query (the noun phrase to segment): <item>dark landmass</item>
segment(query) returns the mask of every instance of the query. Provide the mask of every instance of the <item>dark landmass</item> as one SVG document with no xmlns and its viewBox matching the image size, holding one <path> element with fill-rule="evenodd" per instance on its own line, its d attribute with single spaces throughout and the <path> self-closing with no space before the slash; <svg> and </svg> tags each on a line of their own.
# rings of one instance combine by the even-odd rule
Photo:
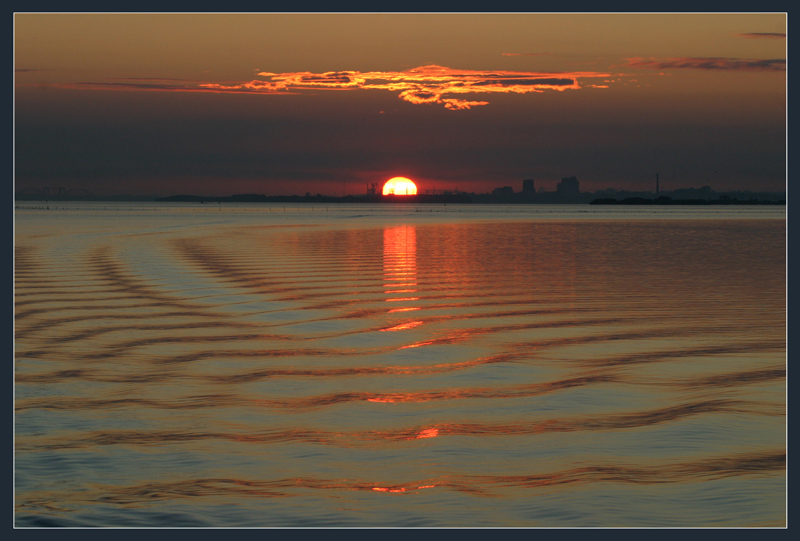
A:
<svg viewBox="0 0 800 541">
<path fill-rule="evenodd" d="M 217 203 L 368 203 L 372 204 L 393 203 L 416 204 L 558 204 L 629 205 L 786 205 L 786 193 L 737 191 L 723 193 L 714 191 L 708 187 L 679 189 L 659 194 L 651 192 L 634 192 L 609 189 L 593 192 L 579 192 L 577 186 L 571 193 L 563 192 L 526 191 L 516 192 L 509 186 L 495 189 L 492 193 L 472 193 L 453 191 L 397 196 L 372 193 L 342 196 L 331 196 L 318 194 L 292 195 L 240 194 L 227 196 L 175 195 L 164 197 L 128 195 L 98 196 L 82 190 L 60 190 L 55 193 L 50 190 L 21 190 L 15 194 L 15 201 L 113 201 Z"/>
<path fill-rule="evenodd" d="M 600 198 L 592 200 L 589 204 L 598 205 L 786 205 L 785 200 L 763 200 L 753 199 L 741 200 L 728 196 L 723 196 L 717 199 L 674 199 L 664 196 L 654 199 L 650 199 L 638 197 L 630 197 L 619 200 L 611 198 Z"/>
<path fill-rule="evenodd" d="M 263 203 L 279 203 L 283 202 L 290 203 L 436 203 L 440 204 L 453 203 L 472 203 L 472 199 L 468 195 L 454 194 L 424 194 L 401 196 L 365 195 L 350 195 L 342 197 L 318 195 L 311 195 L 269 196 L 261 194 L 239 194 L 226 197 L 205 197 L 193 195 L 178 195 L 154 199 L 155 201 L 168 202 L 188 202 L 211 203 L 234 202 Z"/>
</svg>

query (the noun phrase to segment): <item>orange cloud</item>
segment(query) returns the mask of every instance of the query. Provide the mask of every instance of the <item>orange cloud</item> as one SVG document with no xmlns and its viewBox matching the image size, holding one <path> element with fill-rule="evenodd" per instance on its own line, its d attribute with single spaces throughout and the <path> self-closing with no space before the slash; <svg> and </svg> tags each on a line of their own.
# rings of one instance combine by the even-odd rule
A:
<svg viewBox="0 0 800 541">
<path fill-rule="evenodd" d="M 395 91 L 400 99 L 416 104 L 439 104 L 451 110 L 460 110 L 488 104 L 489 102 L 463 99 L 455 95 L 487 93 L 539 93 L 549 90 L 580 89 L 579 79 L 609 77 L 607 73 L 586 72 L 552 73 L 506 71 L 460 70 L 434 65 L 429 65 L 399 72 L 367 72 L 345 71 L 315 74 L 310 72 L 282 73 L 259 72 L 258 76 L 265 79 L 230 85 L 209 83 L 198 85 L 204 89 L 222 92 L 277 92 L 317 88 L 338 89 L 365 89 Z"/>
<path fill-rule="evenodd" d="M 713 58 L 685 58 L 651 59 L 636 58 L 628 59 L 628 67 L 652 69 L 687 69 L 756 71 L 786 71 L 786 59 L 753 59 Z"/>
<path fill-rule="evenodd" d="M 439 104 L 450 110 L 462 110 L 490 104 L 488 101 L 465 99 L 464 94 L 519 93 L 540 93 L 553 90 L 560 91 L 584 88 L 606 88 L 606 85 L 580 84 L 581 79 L 607 78 L 611 74 L 585 71 L 557 73 L 492 70 L 458 70 L 435 65 L 429 65 L 398 72 L 369 72 L 347 71 L 316 73 L 304 72 L 275 73 L 262 71 L 256 74 L 262 79 L 227 84 L 190 82 L 164 79 L 124 79 L 113 82 L 95 83 L 78 83 L 59 85 L 64 87 L 127 90 L 269 94 L 295 94 L 305 90 L 323 89 L 338 90 L 366 89 L 397 92 L 399 98 L 413 104 Z"/>
</svg>

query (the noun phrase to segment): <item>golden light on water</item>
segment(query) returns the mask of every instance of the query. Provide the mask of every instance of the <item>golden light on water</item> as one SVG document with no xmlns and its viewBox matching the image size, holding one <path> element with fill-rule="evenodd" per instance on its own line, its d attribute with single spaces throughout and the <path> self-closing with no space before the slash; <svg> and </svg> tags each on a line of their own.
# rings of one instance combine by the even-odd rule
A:
<svg viewBox="0 0 800 541">
<path fill-rule="evenodd" d="M 382 194 L 385 195 L 417 195 L 417 187 L 413 181 L 404 177 L 395 177 L 384 183 Z"/>
<path fill-rule="evenodd" d="M 135 506 L 138 524 L 171 525 L 176 518 L 163 510 L 181 504 L 181 525 L 306 525 L 312 516 L 322 525 L 562 527 L 576 524 L 607 525 L 765 527 L 785 526 L 786 419 L 785 224 L 772 209 L 759 209 L 759 217 L 735 218 L 742 210 L 658 211 L 652 216 L 585 220 L 585 210 L 557 211 L 548 220 L 539 209 L 522 220 L 518 208 L 482 209 L 480 215 L 443 211 L 421 217 L 410 204 L 371 215 L 309 223 L 310 208 L 262 214 L 254 224 L 251 208 L 216 208 L 231 224 L 221 229 L 206 210 L 173 205 L 130 212 L 130 203 L 117 203 L 114 225 L 89 202 L 61 202 L 59 211 L 19 208 L 15 244 L 15 410 L 18 487 L 14 521 L 21 526 L 118 525 Z M 611 504 L 593 505 L 587 494 L 612 494 Z M 155 227 L 156 212 L 182 214 Z M 117 463 L 106 469 L 97 457 L 113 455 Z M 57 460 L 64 475 L 54 476 L 48 465 Z M 708 497 L 720 486 L 732 497 Z"/>
<path fill-rule="evenodd" d="M 402 225 L 400 226 L 387 227 L 383 230 L 384 268 L 384 291 L 387 295 L 384 301 L 398 303 L 418 301 L 417 290 L 416 245 L 416 228 L 412 225 Z M 414 328 L 422 324 L 422 320 L 406 319 L 380 330 L 385 331 L 400 331 Z M 390 309 L 387 313 L 397 313 L 415 311 L 419 306 L 402 306 Z"/>
<path fill-rule="evenodd" d="M 384 228 L 383 232 L 384 282 L 385 293 L 391 296 L 386 301 L 395 301 L 418 300 L 418 296 L 410 295 L 417 292 L 416 243 L 416 231 L 414 226 L 405 225 Z"/>
</svg>

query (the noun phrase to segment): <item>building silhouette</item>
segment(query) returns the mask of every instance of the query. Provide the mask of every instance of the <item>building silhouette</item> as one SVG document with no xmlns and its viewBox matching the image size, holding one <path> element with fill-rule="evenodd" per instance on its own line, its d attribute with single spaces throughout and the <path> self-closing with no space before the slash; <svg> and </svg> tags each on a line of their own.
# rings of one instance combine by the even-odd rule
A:
<svg viewBox="0 0 800 541">
<path fill-rule="evenodd" d="M 524 179 L 523 182 L 522 194 L 526 197 L 531 197 L 535 194 L 534 179 Z"/>
<path fill-rule="evenodd" d="M 505 186 L 500 188 L 496 188 L 492 191 L 492 195 L 500 197 L 512 197 L 514 194 L 513 188 L 510 186 Z"/>
<path fill-rule="evenodd" d="M 567 177 L 561 179 L 557 186 L 557 192 L 559 196 L 566 197 L 575 197 L 580 195 L 579 184 L 577 178 L 573 176 L 574 177 Z"/>
</svg>

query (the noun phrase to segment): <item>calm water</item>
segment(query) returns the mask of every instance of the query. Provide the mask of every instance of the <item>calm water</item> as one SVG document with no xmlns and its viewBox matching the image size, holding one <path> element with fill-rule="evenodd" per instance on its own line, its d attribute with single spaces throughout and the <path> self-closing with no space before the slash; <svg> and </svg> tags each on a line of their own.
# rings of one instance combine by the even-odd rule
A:
<svg viewBox="0 0 800 541">
<path fill-rule="evenodd" d="M 96 527 L 783 527 L 786 523 L 786 244 L 784 208 L 628 208 L 501 206 L 178 205 L 52 202 L 20 205 L 15 220 L 15 522 L 18 527 L 69 526 Z"/>
</svg>

